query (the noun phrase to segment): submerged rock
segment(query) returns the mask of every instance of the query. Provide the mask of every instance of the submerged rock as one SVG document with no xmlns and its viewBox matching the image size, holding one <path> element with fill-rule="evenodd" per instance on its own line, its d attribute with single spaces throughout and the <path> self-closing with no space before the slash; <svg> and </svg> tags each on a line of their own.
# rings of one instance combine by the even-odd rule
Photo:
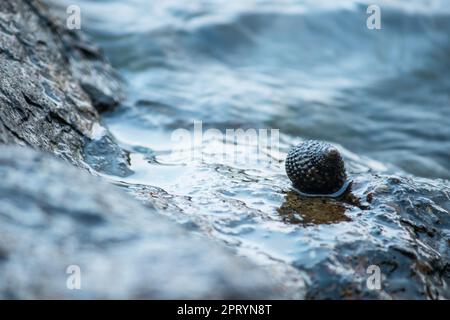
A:
<svg viewBox="0 0 450 320">
<path fill-rule="evenodd" d="M 296 191 L 289 191 L 286 195 L 286 199 L 282 206 L 278 210 L 278 212 L 285 222 L 295 224 L 302 224 L 306 225 L 311 224 L 322 224 L 337 223 L 343 221 L 350 221 L 349 217 L 345 215 L 347 209 L 345 204 L 338 200 L 325 198 L 321 199 L 317 199 L 306 197 L 301 197 Z"/>
<path fill-rule="evenodd" d="M 96 140 L 96 128 L 101 127 L 98 111 L 110 109 L 117 105 L 122 98 L 119 82 L 110 66 L 97 49 L 84 40 L 80 33 L 68 31 L 61 22 L 51 16 L 46 6 L 38 0 L 1 0 L 0 6 L 0 143 L 12 143 L 27 145 L 53 153 L 79 166 L 86 166 L 84 151 L 86 144 Z M 106 171 L 121 167 L 114 172 L 120 175 L 127 175 L 126 154 L 118 148 L 106 129 L 104 135 L 109 137 L 105 146 L 112 156 L 104 157 L 104 161 L 110 164 Z"/>
<path fill-rule="evenodd" d="M 174 223 L 156 214 L 152 208 L 143 206 L 116 188 L 50 157 L 26 148 L 2 146 L 0 150 L 0 275 L 0 298 L 199 298 L 272 298 L 281 296 L 280 286 L 269 279 L 267 275 L 248 262 L 232 255 L 219 247 L 190 234 Z M 69 290 L 66 285 L 69 275 L 65 272 L 71 264 L 81 268 L 81 290 Z"/>
</svg>

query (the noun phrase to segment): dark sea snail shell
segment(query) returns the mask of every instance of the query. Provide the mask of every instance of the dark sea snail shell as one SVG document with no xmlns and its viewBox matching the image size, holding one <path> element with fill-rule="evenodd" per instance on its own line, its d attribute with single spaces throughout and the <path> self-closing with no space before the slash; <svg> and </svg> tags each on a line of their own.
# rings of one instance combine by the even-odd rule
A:
<svg viewBox="0 0 450 320">
<path fill-rule="evenodd" d="M 344 162 L 337 148 L 328 143 L 311 140 L 302 143 L 291 149 L 286 158 L 285 167 L 287 175 L 292 182 L 294 189 L 304 196 L 320 196 L 337 197 L 345 193 L 350 183 L 347 178 Z"/>
</svg>

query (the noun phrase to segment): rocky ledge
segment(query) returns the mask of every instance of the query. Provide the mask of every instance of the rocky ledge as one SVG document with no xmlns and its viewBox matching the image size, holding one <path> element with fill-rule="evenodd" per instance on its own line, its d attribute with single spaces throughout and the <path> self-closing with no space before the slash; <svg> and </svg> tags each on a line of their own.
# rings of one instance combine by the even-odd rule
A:
<svg viewBox="0 0 450 320">
<path fill-rule="evenodd" d="M 123 175 L 129 174 L 126 155 L 114 142 L 112 137 L 100 124 L 99 112 L 113 108 L 121 101 L 122 95 L 119 82 L 112 69 L 97 48 L 82 38 L 80 33 L 72 32 L 63 26 L 59 20 L 52 18 L 47 7 L 38 0 L 2 0 L 0 7 L 0 143 L 12 143 L 26 145 L 53 153 L 80 167 L 92 167 L 97 170 Z M 86 156 L 84 152 L 85 148 L 96 151 Z M 91 148 L 92 144 L 100 147 Z"/>
<path fill-rule="evenodd" d="M 222 248 L 193 235 L 174 223 L 159 215 L 152 209 L 143 206 L 115 187 L 47 155 L 23 147 L 1 146 L 0 151 L 0 276 L 0 299 L 65 298 L 272 298 L 281 297 L 281 286 L 269 280 L 268 276 L 249 263 L 234 256 Z M 80 290 L 71 290 L 65 285 L 70 281 L 69 266 L 80 267 Z"/>
</svg>

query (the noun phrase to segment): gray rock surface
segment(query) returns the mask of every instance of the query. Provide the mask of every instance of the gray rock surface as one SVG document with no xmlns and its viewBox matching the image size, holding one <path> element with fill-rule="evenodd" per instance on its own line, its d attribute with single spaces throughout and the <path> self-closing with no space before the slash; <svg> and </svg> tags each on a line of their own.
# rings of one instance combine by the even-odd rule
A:
<svg viewBox="0 0 450 320">
<path fill-rule="evenodd" d="M 53 18 L 45 5 L 38 0 L 1 0 L 0 6 L 0 143 L 15 143 L 29 146 L 51 152 L 79 166 L 93 165 L 85 160 L 84 147 L 97 139 L 96 133 L 101 128 L 98 111 L 111 109 L 120 102 L 122 95 L 119 83 L 110 66 L 96 47 L 88 43 L 80 33 L 70 31 L 58 20 Z M 126 154 L 118 148 L 110 134 L 105 129 L 102 138 L 103 148 L 109 151 L 102 155 L 104 159 L 102 168 L 95 168 L 121 175 L 128 175 Z"/>
<path fill-rule="evenodd" d="M 155 213 L 153 209 L 143 206 L 117 188 L 49 156 L 22 147 L 2 146 L 0 150 L 0 273 L 0 298 L 186 298 L 267 298 L 280 296 L 280 288 L 263 273 L 249 263 L 202 239 L 189 233 L 178 225 Z M 78 265 L 81 269 L 81 290 L 69 290 L 66 286 L 67 277 L 66 270 L 69 265 Z"/>
</svg>

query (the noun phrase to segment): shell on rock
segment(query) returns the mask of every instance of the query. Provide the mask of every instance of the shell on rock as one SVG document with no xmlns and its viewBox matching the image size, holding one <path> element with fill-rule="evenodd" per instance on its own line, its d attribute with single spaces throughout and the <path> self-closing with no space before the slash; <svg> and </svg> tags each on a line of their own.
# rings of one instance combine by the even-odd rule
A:
<svg viewBox="0 0 450 320">
<path fill-rule="evenodd" d="M 315 196 L 330 196 L 334 197 L 342 195 L 348 187 L 349 183 L 347 179 L 344 162 L 337 148 L 328 143 L 319 141 L 310 140 L 302 143 L 291 149 L 286 158 L 285 167 L 287 175 L 292 182 L 295 189 L 306 195 Z"/>
</svg>

